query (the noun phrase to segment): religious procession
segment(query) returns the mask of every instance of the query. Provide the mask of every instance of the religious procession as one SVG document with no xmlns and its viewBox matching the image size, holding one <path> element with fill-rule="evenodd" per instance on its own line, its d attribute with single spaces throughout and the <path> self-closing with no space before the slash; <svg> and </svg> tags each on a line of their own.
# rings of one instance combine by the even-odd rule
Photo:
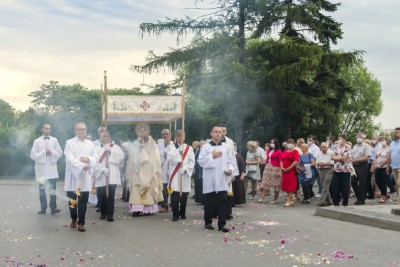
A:
<svg viewBox="0 0 400 267">
<path fill-rule="evenodd" d="M 210 136 L 203 140 L 195 141 L 190 145 L 185 143 L 185 132 L 181 129 L 176 129 L 173 137 L 169 128 L 161 131 L 162 138 L 156 140 L 152 138 L 150 124 L 141 122 L 137 123 L 134 129 L 137 139 L 132 142 L 112 140 L 112 134 L 103 126 L 98 128 L 99 139 L 92 141 L 84 122 L 79 122 L 74 125 L 75 136 L 67 141 L 63 152 L 56 137 L 51 136 L 51 123 L 43 123 L 42 135 L 34 141 L 30 157 L 35 163 L 35 175 L 39 185 L 40 215 L 46 214 L 48 206 L 53 216 L 61 212 L 57 207 L 56 190 L 56 181 L 59 177 L 56 163 L 64 154 L 66 164 L 64 190 L 68 198 L 68 205 L 71 222 L 68 226 L 86 232 L 85 219 L 88 203 L 96 205 L 100 220 L 114 221 L 114 212 L 117 186 L 122 188 L 121 200 L 129 203 L 129 214 L 134 217 L 171 212 L 171 222 L 187 219 L 186 208 L 189 197 L 199 204 L 204 206 L 204 228 L 208 230 L 216 230 L 212 221 L 216 218 L 218 231 L 226 233 L 230 230 L 226 225 L 227 221 L 234 219 L 232 208 L 246 203 L 246 199 L 255 200 L 261 204 L 268 203 L 288 208 L 298 204 L 335 207 L 349 205 L 349 198 L 355 197 L 354 205 L 363 205 L 376 201 L 383 206 L 392 196 L 400 205 L 400 195 L 394 196 L 400 189 L 400 126 L 394 130 L 394 139 L 390 140 L 385 136 L 375 136 L 368 138 L 362 133 L 357 133 L 355 145 L 351 144 L 345 134 L 340 134 L 336 137 L 328 135 L 323 142 L 319 142 L 313 135 L 295 140 L 290 138 L 281 143 L 276 137 L 267 142 L 263 149 L 258 141 L 248 141 L 246 145 L 247 151 L 245 159 L 238 153 L 236 143 L 227 136 L 227 125 L 220 124 L 210 128 Z M 50 200 L 48 205 L 46 194 L 46 184 L 48 184 Z"/>
</svg>

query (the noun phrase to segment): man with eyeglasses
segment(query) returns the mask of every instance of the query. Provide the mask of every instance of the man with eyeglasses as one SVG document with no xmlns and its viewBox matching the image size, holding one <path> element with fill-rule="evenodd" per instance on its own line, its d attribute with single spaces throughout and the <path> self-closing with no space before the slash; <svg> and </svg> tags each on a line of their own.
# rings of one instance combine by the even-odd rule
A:
<svg viewBox="0 0 400 267">
<path fill-rule="evenodd" d="M 79 231 L 84 232 L 85 230 L 85 216 L 87 208 L 87 204 L 90 190 L 91 190 L 91 177 L 93 170 L 97 163 L 97 156 L 95 152 L 95 147 L 92 141 L 86 139 L 87 130 L 85 124 L 81 122 L 75 123 L 75 137 L 71 139 L 67 140 L 64 152 L 66 162 L 65 181 L 64 190 L 67 191 L 67 196 L 69 199 L 69 208 L 72 221 L 70 225 L 71 228 L 78 228 Z"/>
<path fill-rule="evenodd" d="M 400 197 L 399 193 L 400 187 L 400 127 L 396 127 L 394 131 L 395 138 L 391 143 L 389 149 L 390 153 L 389 154 L 389 158 L 387 167 L 386 171 L 389 175 L 390 167 L 392 168 L 392 172 L 396 183 L 397 189 L 397 203 L 400 204 Z"/>
</svg>

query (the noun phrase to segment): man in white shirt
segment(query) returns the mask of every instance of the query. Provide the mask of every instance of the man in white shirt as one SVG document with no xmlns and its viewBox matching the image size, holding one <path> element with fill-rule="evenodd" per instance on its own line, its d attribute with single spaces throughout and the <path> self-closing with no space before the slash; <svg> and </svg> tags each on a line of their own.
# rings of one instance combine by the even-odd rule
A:
<svg viewBox="0 0 400 267">
<path fill-rule="evenodd" d="M 233 153 L 231 153 L 227 144 L 221 141 L 222 132 L 220 127 L 216 126 L 212 128 L 210 135 L 211 135 L 212 139 L 210 142 L 203 145 L 199 155 L 198 162 L 203 169 L 203 192 L 205 196 L 204 214 L 205 228 L 209 230 L 214 230 L 212 223 L 212 218 L 217 210 L 218 216 L 218 230 L 224 232 L 229 232 L 229 230 L 225 227 L 227 214 L 226 215 L 227 207 L 227 193 L 231 176 L 235 168 L 234 162 L 236 161 Z"/>
<path fill-rule="evenodd" d="M 330 149 L 329 143 L 323 142 L 321 145 L 321 151 L 316 158 L 316 163 L 319 170 L 321 181 L 323 188 L 319 203 L 317 203 L 318 206 L 333 205 L 329 190 L 332 179 L 333 173 L 333 168 L 334 162 L 332 158 L 333 153 Z"/>
<path fill-rule="evenodd" d="M 76 136 L 74 138 L 67 140 L 64 152 L 66 162 L 65 181 L 64 190 L 67 191 L 67 196 L 70 200 L 70 204 L 69 208 L 72 221 L 70 225 L 71 228 L 78 228 L 79 231 L 84 232 L 85 230 L 85 217 L 88 199 L 91 188 L 91 178 L 94 168 L 97 164 L 97 156 L 95 151 L 93 142 L 85 138 L 87 131 L 86 125 L 81 122 L 75 123 L 75 132 Z"/>
<path fill-rule="evenodd" d="M 51 130 L 51 126 L 48 122 L 42 125 L 42 136 L 34 140 L 30 157 L 35 163 L 35 174 L 36 180 L 39 184 L 39 196 L 41 209 L 37 214 L 45 214 L 47 209 L 46 182 L 49 184 L 50 198 L 49 206 L 51 210 L 51 214 L 53 215 L 60 212 L 60 209 L 57 209 L 56 198 L 56 182 L 59 177 L 57 166 L 57 161 L 59 160 L 63 153 L 58 141 L 57 138 L 50 136 Z"/>
</svg>

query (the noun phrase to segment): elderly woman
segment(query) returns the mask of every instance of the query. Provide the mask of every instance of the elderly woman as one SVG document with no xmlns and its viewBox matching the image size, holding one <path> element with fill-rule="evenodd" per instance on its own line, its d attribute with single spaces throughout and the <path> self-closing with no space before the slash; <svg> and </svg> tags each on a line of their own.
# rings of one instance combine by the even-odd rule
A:
<svg viewBox="0 0 400 267">
<path fill-rule="evenodd" d="M 310 204 L 311 198 L 310 182 L 314 174 L 314 168 L 310 168 L 314 166 L 315 166 L 315 156 L 308 151 L 308 145 L 303 143 L 300 147 L 302 153 L 300 156 L 300 160 L 299 164 L 304 167 L 304 172 L 300 172 L 298 176 L 299 183 L 302 185 L 303 194 L 304 198 L 301 202 L 303 204 Z"/>
<path fill-rule="evenodd" d="M 375 176 L 376 182 L 380 190 L 381 194 L 381 198 L 378 203 L 386 203 L 387 199 L 391 198 L 389 197 L 391 196 L 387 194 L 387 188 L 388 186 L 387 181 L 388 181 L 386 169 L 388 165 L 388 159 L 390 152 L 389 147 L 387 144 L 387 137 L 383 136 L 379 138 L 379 141 L 381 145 L 376 152 L 375 157 L 372 164 L 372 168 L 375 172 Z"/>
<path fill-rule="evenodd" d="M 253 198 L 255 197 L 256 192 L 257 182 L 261 180 L 260 171 L 259 165 L 261 161 L 260 157 L 257 151 L 257 144 L 253 141 L 249 141 L 246 146 L 248 150 L 246 157 L 246 175 L 245 190 L 247 193 L 247 187 L 248 181 L 251 181 L 252 189 L 251 193 Z"/>
<path fill-rule="evenodd" d="M 270 143 L 269 148 L 266 153 L 267 158 L 266 159 L 266 166 L 264 171 L 263 178 L 262 182 L 260 186 L 261 192 L 261 196 L 258 202 L 263 203 L 266 195 L 271 190 L 269 189 L 274 188 L 274 199 L 269 203 L 273 204 L 277 204 L 278 199 L 281 185 L 281 173 L 280 162 L 282 153 L 279 142 L 276 138 L 272 138 Z"/>
<path fill-rule="evenodd" d="M 282 190 L 288 193 L 287 200 L 283 207 L 287 207 L 294 206 L 293 198 L 293 194 L 297 191 L 297 175 L 294 167 L 298 164 L 299 160 L 299 154 L 295 147 L 295 143 L 293 139 L 289 139 L 287 142 L 287 150 L 284 151 L 281 159 L 280 164 L 282 172 Z"/>
</svg>

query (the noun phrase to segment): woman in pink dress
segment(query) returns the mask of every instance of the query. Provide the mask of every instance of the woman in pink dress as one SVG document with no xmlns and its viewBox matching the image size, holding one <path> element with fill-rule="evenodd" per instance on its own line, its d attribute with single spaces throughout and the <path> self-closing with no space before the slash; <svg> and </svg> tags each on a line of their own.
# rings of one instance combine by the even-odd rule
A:
<svg viewBox="0 0 400 267">
<path fill-rule="evenodd" d="M 283 152 L 280 163 L 282 172 L 282 185 L 281 190 L 288 193 L 287 200 L 283 207 L 289 207 L 294 205 L 292 200 L 293 196 L 297 189 L 297 176 L 295 168 L 299 161 L 299 154 L 295 147 L 295 143 L 293 139 L 289 139 L 287 142 L 287 149 Z"/>
</svg>

